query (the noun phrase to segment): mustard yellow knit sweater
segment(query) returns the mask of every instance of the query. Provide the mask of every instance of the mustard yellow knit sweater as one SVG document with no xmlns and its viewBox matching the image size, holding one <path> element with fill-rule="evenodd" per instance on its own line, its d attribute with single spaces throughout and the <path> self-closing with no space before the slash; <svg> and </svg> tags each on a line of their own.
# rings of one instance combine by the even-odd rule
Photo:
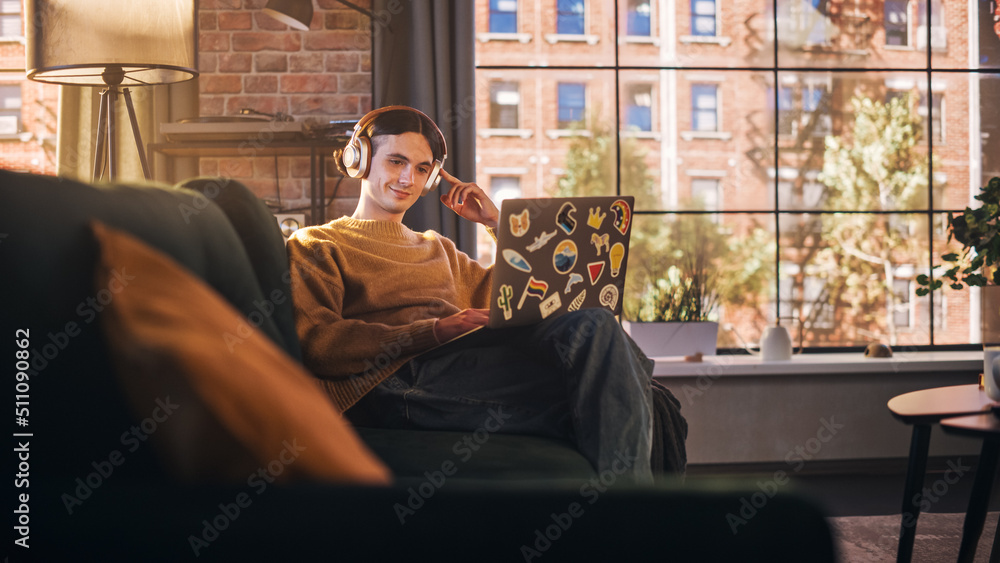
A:
<svg viewBox="0 0 1000 563">
<path fill-rule="evenodd" d="M 305 366 L 321 380 L 323 386 L 341 410 L 347 409 L 411 358 L 438 345 L 432 329 L 436 319 L 445 317 L 467 308 L 485 308 L 488 302 L 492 269 L 485 268 L 457 249 L 452 241 L 432 231 L 417 233 L 399 223 L 342 217 L 327 224 L 296 231 L 288 241 L 293 303 Z"/>
</svg>

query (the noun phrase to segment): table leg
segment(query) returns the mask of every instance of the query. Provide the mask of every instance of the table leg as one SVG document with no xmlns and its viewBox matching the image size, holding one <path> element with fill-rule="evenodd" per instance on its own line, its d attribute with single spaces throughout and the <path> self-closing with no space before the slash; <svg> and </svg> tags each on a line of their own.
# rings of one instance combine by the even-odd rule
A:
<svg viewBox="0 0 1000 563">
<path fill-rule="evenodd" d="M 902 516 L 897 557 L 897 563 L 909 563 L 912 557 L 916 526 L 920 511 L 919 496 L 924 481 L 928 454 L 931 426 L 927 424 L 914 424 L 912 433 L 907 474 L 905 481 L 902 508 Z"/>
<path fill-rule="evenodd" d="M 963 528 L 962 539 L 958 559 L 960 563 L 973 561 L 978 542 L 983 528 L 997 466 L 998 456 L 1000 452 L 1000 441 L 994 440 L 985 440 L 983 444 Z"/>
</svg>

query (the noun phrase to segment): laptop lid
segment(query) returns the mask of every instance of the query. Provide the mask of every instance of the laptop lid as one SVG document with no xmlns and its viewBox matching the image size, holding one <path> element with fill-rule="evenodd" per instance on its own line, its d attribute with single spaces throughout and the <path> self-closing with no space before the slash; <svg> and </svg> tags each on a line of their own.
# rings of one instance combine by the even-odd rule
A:
<svg viewBox="0 0 1000 563">
<path fill-rule="evenodd" d="M 634 201 L 633 196 L 598 196 L 592 197 L 507 199 L 502 202 L 497 237 L 497 248 L 491 292 L 489 328 L 534 324 L 552 316 L 584 308 L 605 307 L 617 315 L 621 313 Z"/>
</svg>

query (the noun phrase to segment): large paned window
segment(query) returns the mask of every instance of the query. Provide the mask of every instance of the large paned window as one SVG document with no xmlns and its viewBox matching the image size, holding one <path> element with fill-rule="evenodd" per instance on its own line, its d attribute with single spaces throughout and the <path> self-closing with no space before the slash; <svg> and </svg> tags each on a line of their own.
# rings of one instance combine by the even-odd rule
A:
<svg viewBox="0 0 1000 563">
<path fill-rule="evenodd" d="M 961 212 L 1000 169 L 1000 42 L 991 13 L 978 2 L 931 0 L 878 0 L 870 3 L 829 0 L 695 0 L 674 4 L 639 0 L 518 0 L 519 32 L 540 35 L 520 51 L 500 42 L 477 42 L 477 128 L 516 128 L 516 133 L 476 135 L 477 181 L 497 194 L 517 193 L 524 197 L 628 195 L 636 198 L 622 318 L 634 321 L 667 288 L 698 276 L 683 260 L 694 255 L 713 275 L 700 278 L 711 290 L 711 319 L 735 330 L 719 331 L 719 348 L 740 349 L 741 339 L 753 345 L 776 320 L 793 329 L 810 351 L 860 351 L 873 341 L 908 350 L 981 346 L 978 292 L 945 287 L 926 296 L 918 292 L 922 275 L 941 276 L 941 256 L 960 248 L 946 229 L 949 214 Z M 475 0 L 484 18 L 494 0 Z M 588 36 L 549 40 L 554 25 L 559 34 Z"/>
<path fill-rule="evenodd" d="M 517 33 L 517 0 L 489 0 L 490 4 L 489 17 L 489 31 L 492 33 Z"/>
</svg>

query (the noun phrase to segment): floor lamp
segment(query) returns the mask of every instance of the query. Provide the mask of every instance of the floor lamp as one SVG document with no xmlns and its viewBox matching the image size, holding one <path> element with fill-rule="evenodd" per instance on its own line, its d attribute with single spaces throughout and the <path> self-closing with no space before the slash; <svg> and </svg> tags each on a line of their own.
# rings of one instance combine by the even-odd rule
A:
<svg viewBox="0 0 1000 563">
<path fill-rule="evenodd" d="M 116 107 L 119 97 L 124 98 L 140 162 L 146 179 L 150 179 L 149 169 L 136 118 L 129 87 L 161 85 L 187 80 L 197 76 L 196 63 L 195 0 L 150 0 L 139 2 L 132 0 L 26 0 L 26 58 L 27 78 L 35 81 L 65 85 L 102 87 L 94 165 L 94 180 L 99 178 L 106 162 L 110 179 L 116 179 L 118 171 Z"/>
</svg>

